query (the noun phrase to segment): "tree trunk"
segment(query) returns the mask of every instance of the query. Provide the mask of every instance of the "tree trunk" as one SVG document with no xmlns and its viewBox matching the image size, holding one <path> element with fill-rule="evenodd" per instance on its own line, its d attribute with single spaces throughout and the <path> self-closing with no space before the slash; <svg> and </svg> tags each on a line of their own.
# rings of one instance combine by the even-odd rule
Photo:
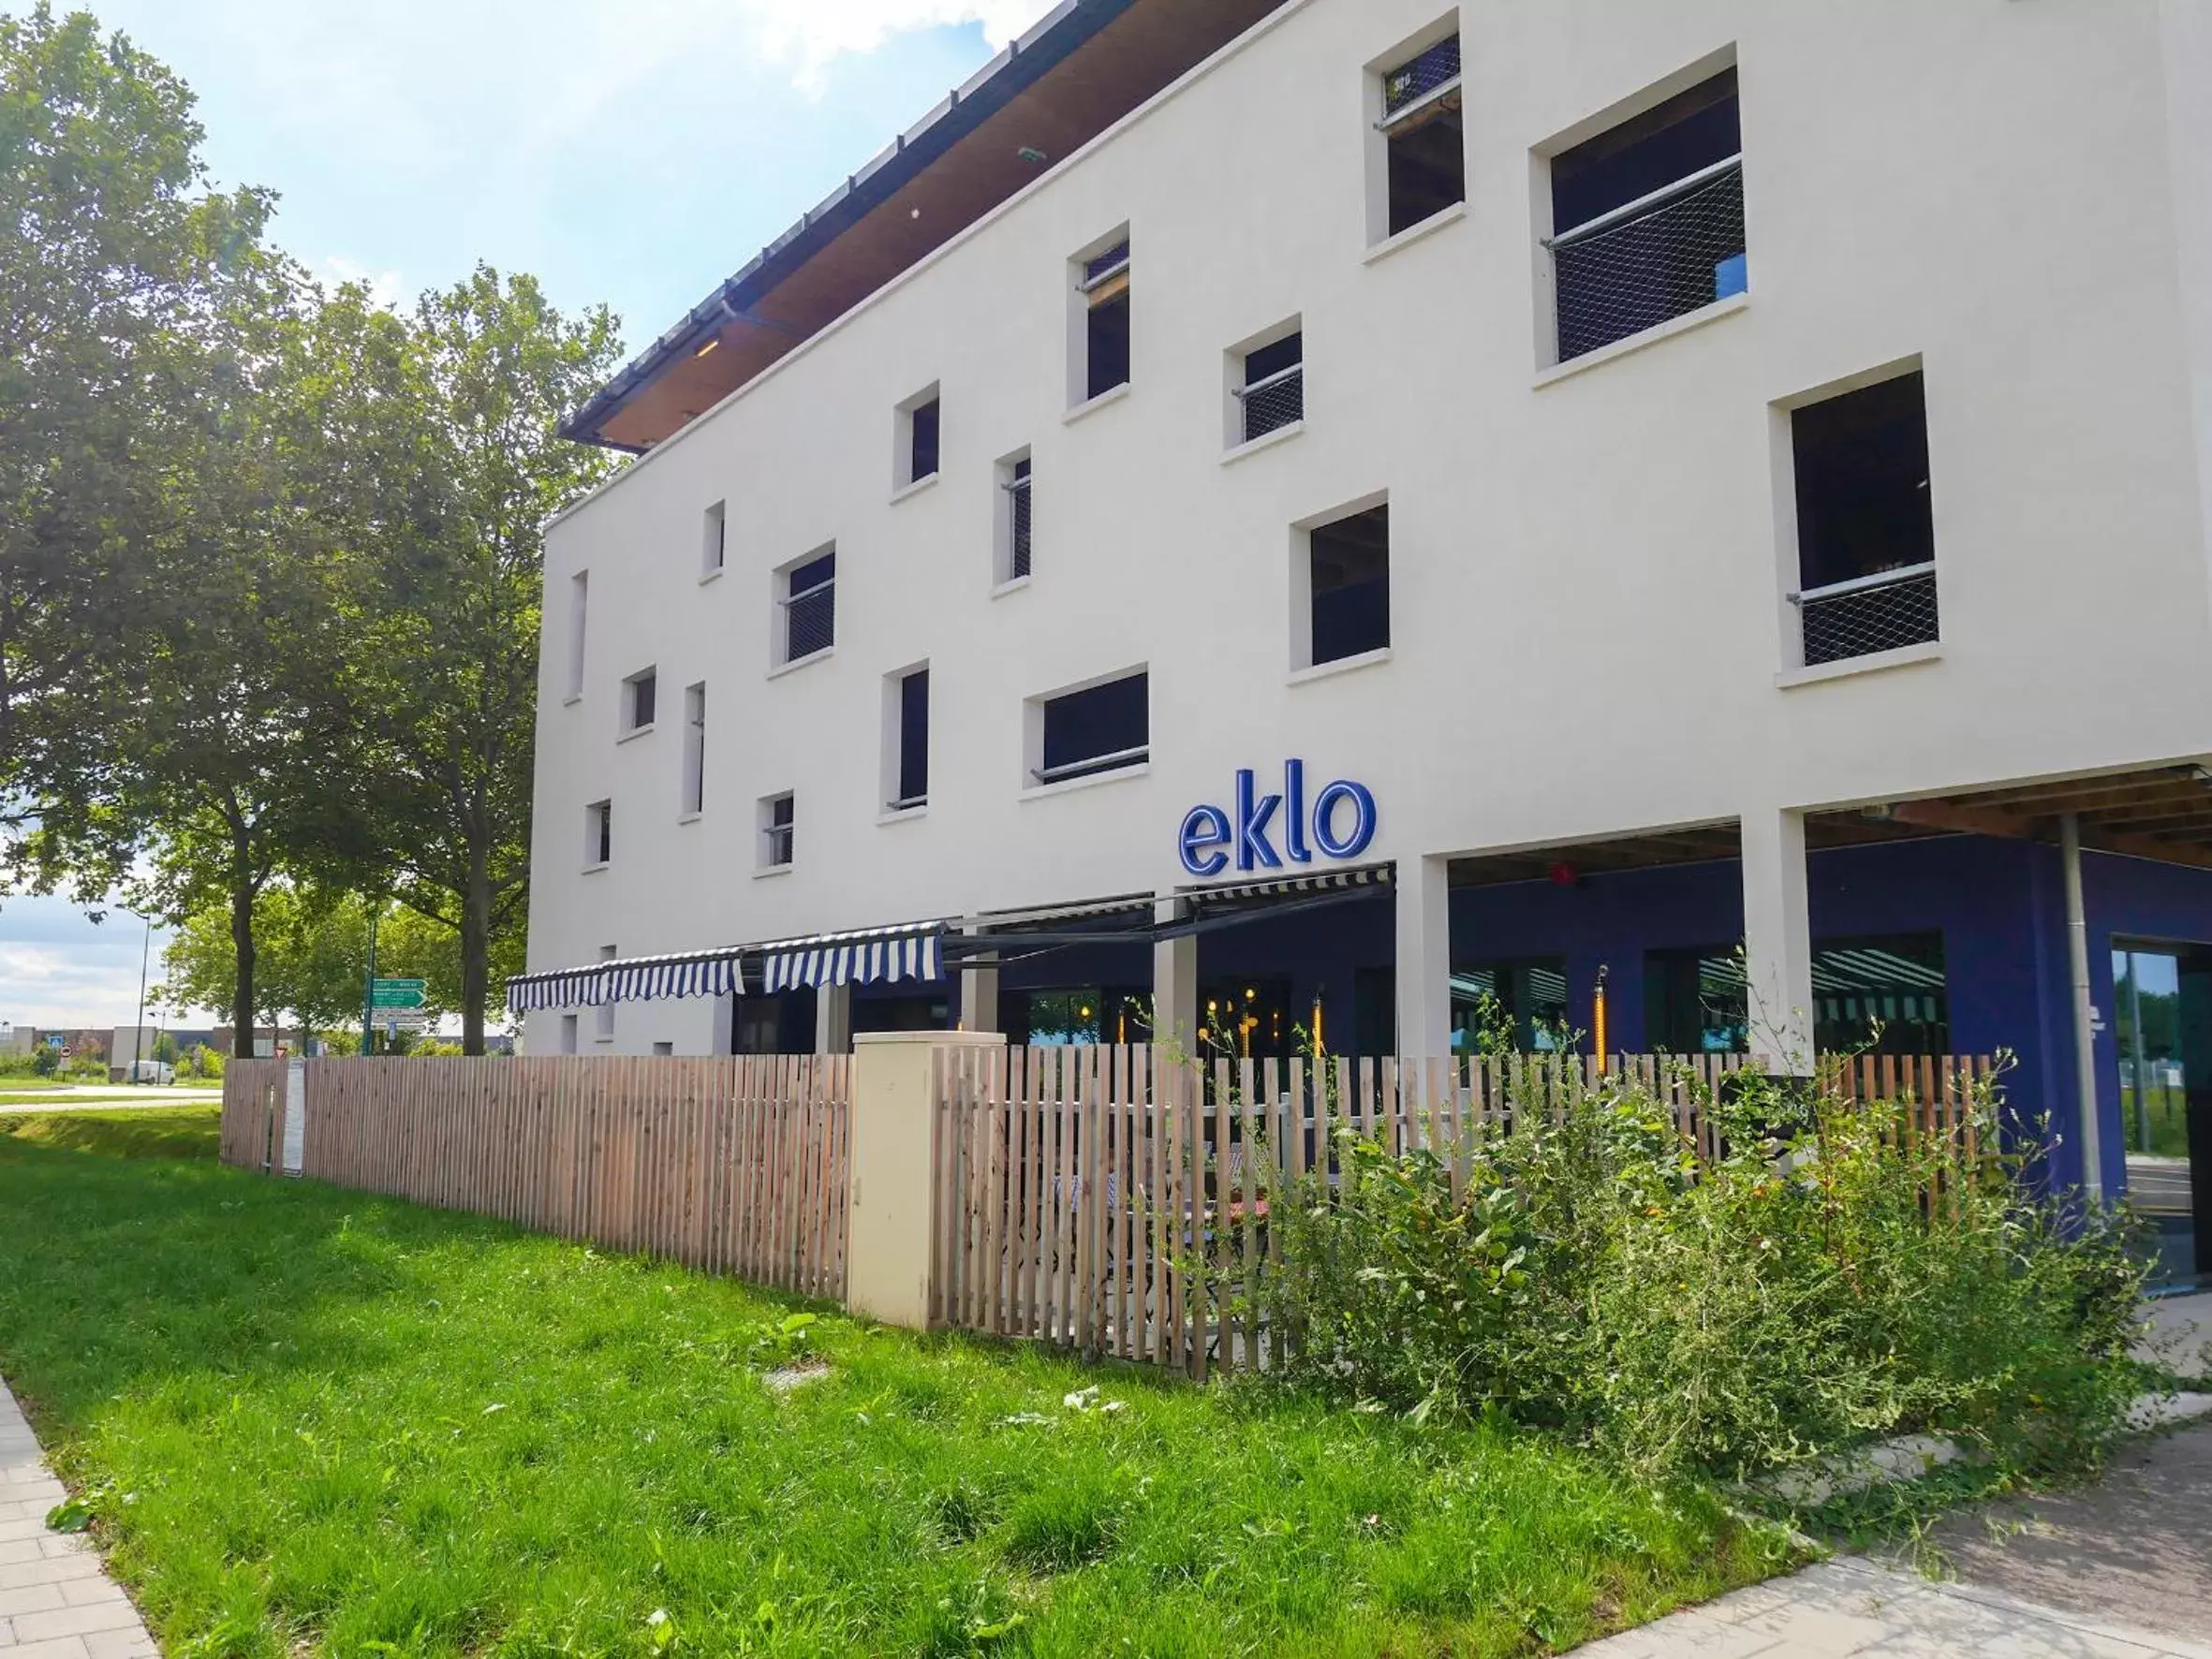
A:
<svg viewBox="0 0 2212 1659">
<path fill-rule="evenodd" d="M 492 898 L 488 851 L 479 837 L 472 837 L 467 890 L 464 896 L 461 922 L 461 981 L 464 1026 L 463 1044 L 465 1055 L 482 1055 L 485 1051 L 485 1008 L 487 1000 L 489 940 L 492 923 Z"/>
<path fill-rule="evenodd" d="M 235 974 L 232 1015 L 234 1027 L 233 1056 L 249 1059 L 255 1056 L 256 1014 L 255 976 L 257 957 L 253 928 L 255 888 L 248 883 L 234 884 L 231 894 L 231 929 L 235 956 Z"/>
</svg>

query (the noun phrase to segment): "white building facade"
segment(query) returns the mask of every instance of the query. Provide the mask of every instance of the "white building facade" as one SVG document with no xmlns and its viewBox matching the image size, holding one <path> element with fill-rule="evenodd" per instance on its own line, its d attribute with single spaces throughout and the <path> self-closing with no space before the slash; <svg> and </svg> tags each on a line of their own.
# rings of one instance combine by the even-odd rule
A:
<svg viewBox="0 0 2212 1659">
<path fill-rule="evenodd" d="M 2021 1086 L 2063 1119 L 2087 1078 L 2103 1094 L 2098 1172 L 2126 1182 L 2149 1085 L 2181 1064 L 2145 1050 L 2143 951 L 2211 986 L 2194 947 L 2212 936 L 2212 11 L 2186 0 L 1865 0 L 1846 6 L 1294 0 L 1281 6 L 1072 0 L 641 360 L 572 429 L 644 452 L 547 536 L 526 1046 L 625 1053 L 839 1045 L 868 1020 L 1124 1037 L 1104 1016 L 1146 992 L 1157 1026 L 1200 1029 L 1243 993 L 1289 1024 L 1412 1056 L 1448 1052 L 1482 993 L 1528 1029 L 1587 1030 L 1596 984 L 1610 985 L 1616 1048 L 1732 1044 L 1809 1055 L 1863 962 L 1943 999 L 1924 1037 L 2022 1053 Z M 1712 1016 L 1716 949 L 1742 945 L 1731 1011 Z"/>
</svg>

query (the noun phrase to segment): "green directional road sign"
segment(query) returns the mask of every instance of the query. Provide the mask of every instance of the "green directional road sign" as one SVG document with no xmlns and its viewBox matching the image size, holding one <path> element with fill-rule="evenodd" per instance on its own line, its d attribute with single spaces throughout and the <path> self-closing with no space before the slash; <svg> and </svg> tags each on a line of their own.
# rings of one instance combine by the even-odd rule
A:
<svg viewBox="0 0 2212 1659">
<path fill-rule="evenodd" d="M 378 1009 L 410 1009 L 422 1007 L 425 1000 L 426 982 L 419 978 L 376 978 L 371 983 L 371 1005 Z"/>
</svg>

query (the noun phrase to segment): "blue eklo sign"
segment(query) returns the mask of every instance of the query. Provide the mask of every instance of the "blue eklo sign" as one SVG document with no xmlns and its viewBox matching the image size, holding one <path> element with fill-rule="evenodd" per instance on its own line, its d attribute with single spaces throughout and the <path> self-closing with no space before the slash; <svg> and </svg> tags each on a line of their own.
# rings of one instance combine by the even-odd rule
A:
<svg viewBox="0 0 2212 1659">
<path fill-rule="evenodd" d="M 1338 779 L 1326 785 L 1308 802 L 1303 760 L 1286 760 L 1282 792 L 1260 796 L 1254 770 L 1237 771 L 1233 812 L 1204 803 L 1189 810 L 1179 828 L 1178 849 L 1183 867 L 1194 876 L 1208 878 L 1220 874 L 1233 861 L 1244 872 L 1311 863 L 1318 853 L 1326 859 L 1344 860 L 1359 858 L 1369 846 L 1377 830 L 1377 807 L 1372 792 L 1359 783 Z"/>
</svg>

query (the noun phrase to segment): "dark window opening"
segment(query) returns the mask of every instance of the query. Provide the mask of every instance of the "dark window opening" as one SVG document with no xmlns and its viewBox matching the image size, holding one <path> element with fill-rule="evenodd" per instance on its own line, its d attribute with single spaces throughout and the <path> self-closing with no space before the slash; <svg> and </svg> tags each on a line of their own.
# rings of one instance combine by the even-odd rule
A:
<svg viewBox="0 0 2212 1659">
<path fill-rule="evenodd" d="M 1815 945 L 1812 961 L 1816 1050 L 1823 1053 L 1870 1051 L 1886 1054 L 1938 1055 L 1951 1053 L 1943 941 L 1939 932 L 1915 934 L 1836 940 Z"/>
<path fill-rule="evenodd" d="M 835 554 L 832 551 L 791 569 L 787 577 L 786 619 L 786 661 L 794 661 L 829 648 L 834 643 L 834 595 Z"/>
<path fill-rule="evenodd" d="M 1559 359 L 1562 362 L 1745 290 L 1747 274 L 1736 71 L 1732 67 L 1644 113 L 1553 157 L 1551 174 Z"/>
<path fill-rule="evenodd" d="M 1353 980 L 1352 1053 L 1356 1056 L 1390 1056 L 1398 1053 L 1396 1024 L 1396 986 L 1394 966 L 1355 967 Z"/>
<path fill-rule="evenodd" d="M 611 861 L 612 839 L 612 802 L 599 802 L 587 808 L 587 828 L 586 859 L 588 863 L 604 864 Z"/>
<path fill-rule="evenodd" d="M 1006 580 L 1017 580 L 1028 577 L 1031 572 L 1032 536 L 1032 467 L 1028 458 L 1013 462 L 1010 482 L 1006 485 L 1009 515 L 1009 557 Z"/>
<path fill-rule="evenodd" d="M 1394 235 L 1466 200 L 1466 170 L 1462 109 L 1460 39 L 1454 35 L 1383 76 L 1384 123 L 1389 197 L 1388 233 Z"/>
<path fill-rule="evenodd" d="M 1093 399 L 1128 383 L 1131 377 L 1130 299 L 1126 287 L 1117 297 L 1090 306 L 1086 319 L 1087 360 L 1086 396 Z"/>
<path fill-rule="evenodd" d="M 894 811 L 924 805 L 928 797 L 929 750 L 929 672 L 924 668 L 905 676 L 899 683 L 899 735 L 897 797 L 890 803 Z"/>
<path fill-rule="evenodd" d="M 1299 1019 L 1292 1006 L 1292 982 L 1286 976 L 1263 976 L 1201 982 L 1199 993 L 1200 1028 L 1197 1040 L 1202 1053 L 1210 1058 L 1284 1058 L 1295 1051 Z"/>
<path fill-rule="evenodd" d="M 763 864 L 770 868 L 789 865 L 793 861 L 794 844 L 794 798 L 789 793 L 765 801 L 762 817 Z"/>
<path fill-rule="evenodd" d="M 1148 674 L 1139 673 L 1052 698 L 1042 705 L 1042 757 L 1034 780 L 1041 785 L 1139 764 L 1148 758 Z"/>
<path fill-rule="evenodd" d="M 876 1033 L 904 1033 L 948 1030 L 951 1025 L 951 1007 L 948 996 L 924 993 L 885 996 L 855 996 L 850 1003 L 850 1029 L 854 1035 Z"/>
<path fill-rule="evenodd" d="M 1740 949 L 1733 945 L 1646 951 L 1644 959 L 1644 1016 L 1646 1047 L 1657 1052 L 1672 1054 L 1734 1053 L 1747 1051 L 1749 1033 L 1745 963 Z"/>
<path fill-rule="evenodd" d="M 940 401 L 932 399 L 911 410 L 909 417 L 908 482 L 917 482 L 936 475 L 939 469 Z"/>
<path fill-rule="evenodd" d="M 1386 648 L 1390 642 L 1389 571 L 1389 508 L 1384 505 L 1319 527 L 1309 533 L 1311 599 L 1311 661 L 1315 666 Z"/>
<path fill-rule="evenodd" d="M 731 1028 L 732 1052 L 741 1055 L 808 1054 L 814 1051 L 817 1030 L 817 991 L 810 986 L 776 994 L 739 999 L 734 1009 Z"/>
<path fill-rule="evenodd" d="M 1090 987 L 1001 991 L 998 1004 L 999 1028 L 1015 1047 L 1074 1047 L 1146 1042 L 1151 1035 L 1151 995 L 1145 987 Z"/>
<path fill-rule="evenodd" d="M 1290 333 L 1278 342 L 1246 352 L 1244 362 L 1244 385 L 1237 393 L 1242 410 L 1242 441 L 1248 442 L 1304 419 L 1303 331 Z"/>
<path fill-rule="evenodd" d="M 656 673 L 648 672 L 635 677 L 628 682 L 628 728 L 635 730 L 653 725 L 656 717 Z"/>
<path fill-rule="evenodd" d="M 727 509 L 725 502 L 717 502 L 707 509 L 704 518 L 702 553 L 702 574 L 710 574 L 721 570 L 725 565 L 727 531 Z"/>
<path fill-rule="evenodd" d="M 1795 596 L 1803 626 L 1805 662 L 1809 666 L 1934 640 L 1939 638 L 1924 375 L 1918 371 L 1797 409 L 1792 416 L 1801 592 Z"/>
<path fill-rule="evenodd" d="M 1546 957 L 1454 966 L 1451 975 L 1452 1040 L 1454 1052 L 1563 1052 L 1572 1035 L 1568 1024 L 1566 959 Z"/>
</svg>

